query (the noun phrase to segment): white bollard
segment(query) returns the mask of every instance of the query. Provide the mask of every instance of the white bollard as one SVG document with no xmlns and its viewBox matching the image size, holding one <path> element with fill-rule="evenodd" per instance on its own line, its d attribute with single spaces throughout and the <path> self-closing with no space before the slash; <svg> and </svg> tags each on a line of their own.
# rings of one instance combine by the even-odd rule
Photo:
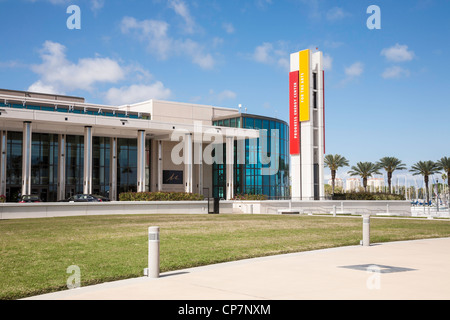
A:
<svg viewBox="0 0 450 320">
<path fill-rule="evenodd" d="M 144 270 L 144 274 L 151 278 L 159 278 L 160 268 L 160 258 L 159 260 L 160 254 L 159 227 L 149 227 L 148 230 L 148 269 Z"/>
<path fill-rule="evenodd" d="M 336 217 L 336 205 L 333 205 L 333 217 Z"/>
<path fill-rule="evenodd" d="M 363 246 L 370 246 L 370 214 L 364 214 L 363 217 Z"/>
</svg>

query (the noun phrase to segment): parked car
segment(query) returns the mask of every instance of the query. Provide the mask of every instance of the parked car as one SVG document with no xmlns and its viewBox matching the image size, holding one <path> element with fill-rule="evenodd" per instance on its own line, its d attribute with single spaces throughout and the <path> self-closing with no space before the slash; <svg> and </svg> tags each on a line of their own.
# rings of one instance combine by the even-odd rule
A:
<svg viewBox="0 0 450 320">
<path fill-rule="evenodd" d="M 39 196 L 37 195 L 22 195 L 19 200 L 19 203 L 37 203 L 42 202 Z"/>
<path fill-rule="evenodd" d="M 97 195 L 81 194 L 77 194 L 65 200 L 60 201 L 63 202 L 108 202 L 111 200 L 110 199 L 103 196 Z"/>
</svg>

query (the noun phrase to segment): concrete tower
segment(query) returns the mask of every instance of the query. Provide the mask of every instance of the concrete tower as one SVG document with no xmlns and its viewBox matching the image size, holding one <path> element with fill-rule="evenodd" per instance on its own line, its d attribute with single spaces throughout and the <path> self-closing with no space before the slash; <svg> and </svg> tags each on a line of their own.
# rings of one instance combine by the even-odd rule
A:
<svg viewBox="0 0 450 320">
<path fill-rule="evenodd" d="M 324 83 L 323 54 L 319 51 L 304 50 L 290 55 L 290 73 L 289 77 L 290 109 L 290 144 L 291 166 L 290 173 L 291 177 L 292 195 L 292 200 L 319 200 L 324 198 L 324 164 L 325 140 L 324 95 Z"/>
</svg>

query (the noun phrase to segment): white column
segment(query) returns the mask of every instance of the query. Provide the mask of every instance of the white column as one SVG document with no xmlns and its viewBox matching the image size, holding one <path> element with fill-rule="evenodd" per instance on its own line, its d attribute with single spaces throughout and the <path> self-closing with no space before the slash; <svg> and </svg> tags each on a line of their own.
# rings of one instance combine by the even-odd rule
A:
<svg viewBox="0 0 450 320">
<path fill-rule="evenodd" d="M 231 200 L 234 196 L 234 137 L 226 137 L 226 198 L 227 200 Z"/>
<path fill-rule="evenodd" d="M 6 197 L 6 189 L 7 159 L 7 131 L 3 130 L 0 130 L 0 195 L 5 195 Z"/>
<path fill-rule="evenodd" d="M 203 151 L 202 142 L 195 142 L 195 146 L 194 149 L 195 153 L 194 158 L 194 164 L 197 164 L 198 172 L 198 182 L 197 184 L 198 194 L 203 194 L 203 161 L 202 157 Z"/>
<path fill-rule="evenodd" d="M 86 126 L 84 130 L 84 167 L 83 190 L 83 194 L 92 194 L 92 127 Z"/>
<path fill-rule="evenodd" d="M 158 152 L 157 175 L 157 189 L 160 193 L 162 190 L 162 186 L 163 182 L 162 175 L 163 171 L 162 170 L 163 160 L 162 145 L 162 141 L 160 140 L 156 142 L 158 142 Z"/>
<path fill-rule="evenodd" d="M 116 201 L 117 199 L 117 138 L 115 137 L 111 137 L 110 140 L 110 182 L 109 197 L 111 201 Z"/>
<path fill-rule="evenodd" d="M 290 170 L 291 186 L 291 199 L 295 201 L 302 200 L 302 172 L 301 161 L 302 159 L 301 154 L 295 154 L 291 156 L 291 166 Z M 292 72 L 299 71 L 299 51 L 290 55 L 290 71 Z M 301 124 L 299 122 L 299 128 L 301 128 Z"/>
<path fill-rule="evenodd" d="M 184 158 L 185 164 L 185 192 L 188 193 L 192 193 L 193 191 L 193 161 L 192 157 L 193 153 L 192 149 L 193 149 L 192 137 L 191 133 L 186 133 L 185 136 Z"/>
<path fill-rule="evenodd" d="M 58 171 L 57 182 L 57 200 L 64 200 L 65 198 L 66 173 L 66 159 L 65 155 L 66 151 L 66 135 L 64 134 L 59 134 L 58 139 Z"/>
<path fill-rule="evenodd" d="M 145 192 L 145 131 L 143 130 L 139 130 L 138 132 L 137 151 L 138 155 L 137 164 L 137 192 Z"/>
<path fill-rule="evenodd" d="M 31 195 L 31 158 L 32 136 L 32 123 L 26 120 L 23 124 L 23 138 L 22 161 L 22 195 Z"/>
</svg>

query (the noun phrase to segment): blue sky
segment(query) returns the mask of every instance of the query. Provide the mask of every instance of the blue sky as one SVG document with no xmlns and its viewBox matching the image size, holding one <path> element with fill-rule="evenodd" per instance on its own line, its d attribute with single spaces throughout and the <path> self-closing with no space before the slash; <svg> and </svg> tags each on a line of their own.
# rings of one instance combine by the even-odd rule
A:
<svg viewBox="0 0 450 320">
<path fill-rule="evenodd" d="M 409 166 L 420 160 L 436 160 L 450 155 L 450 128 L 448 124 L 450 113 L 450 66 L 448 62 L 450 51 L 450 0 L 400 0 L 396 1 L 334 0 L 229 0 L 225 1 L 201 0 L 133 0 L 129 1 L 107 0 L 0 0 L 0 10 L 2 14 L 0 64 L 0 88 L 44 91 L 85 97 L 88 102 L 102 104 L 120 104 L 153 98 L 237 108 L 240 103 L 248 112 L 275 117 L 288 121 L 288 62 L 290 53 L 309 48 L 323 50 L 326 62 L 326 153 L 338 153 L 346 157 L 352 165 L 359 161 L 375 161 L 385 156 L 396 156 Z M 368 5 L 377 4 L 381 10 L 381 30 L 369 30 L 366 25 Z M 69 30 L 65 24 L 68 18 L 67 7 L 74 4 L 81 8 L 81 30 Z"/>
</svg>

